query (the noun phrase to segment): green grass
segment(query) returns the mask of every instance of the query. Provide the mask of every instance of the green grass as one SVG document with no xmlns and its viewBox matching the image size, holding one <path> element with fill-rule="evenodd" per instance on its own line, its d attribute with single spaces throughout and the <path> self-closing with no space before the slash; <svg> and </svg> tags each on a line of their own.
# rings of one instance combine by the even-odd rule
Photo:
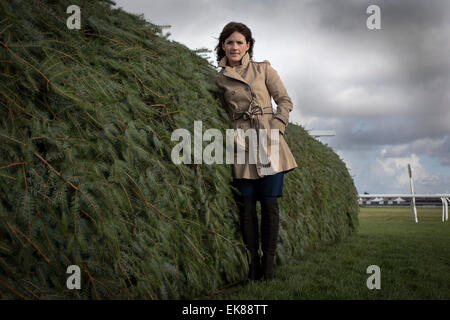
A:
<svg viewBox="0 0 450 320">
<path fill-rule="evenodd" d="M 418 209 L 418 224 L 412 221 L 410 209 L 396 209 L 364 208 L 359 212 L 360 228 L 358 233 L 338 243 L 322 247 L 284 266 L 277 266 L 275 270 L 275 279 L 269 282 L 252 282 L 223 291 L 208 297 L 210 299 L 234 299 L 238 300 L 255 299 L 384 299 L 450 299 L 450 222 L 441 222 L 442 209 Z M 381 289 L 369 290 L 366 285 L 367 278 L 371 275 L 365 272 L 369 265 L 378 265 L 381 270 Z"/>
</svg>

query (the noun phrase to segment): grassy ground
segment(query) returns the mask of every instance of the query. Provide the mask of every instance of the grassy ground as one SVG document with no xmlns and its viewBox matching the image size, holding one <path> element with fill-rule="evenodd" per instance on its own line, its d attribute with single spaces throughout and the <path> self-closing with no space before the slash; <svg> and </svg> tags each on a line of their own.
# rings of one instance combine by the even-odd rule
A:
<svg viewBox="0 0 450 320">
<path fill-rule="evenodd" d="M 317 251 L 310 253 L 288 265 L 275 268 L 275 279 L 269 283 L 252 282 L 226 290 L 211 296 L 207 299 L 234 299 L 238 300 L 255 299 L 382 299 L 450 299 L 450 222 L 441 222 L 441 209 L 418 209 L 419 224 L 412 221 L 410 209 L 368 208 L 360 211 L 360 229 L 358 233 L 336 244 L 323 247 Z M 365 273 L 369 265 L 378 265 L 381 270 L 381 289 L 369 290 L 365 284 L 370 274 Z"/>
</svg>

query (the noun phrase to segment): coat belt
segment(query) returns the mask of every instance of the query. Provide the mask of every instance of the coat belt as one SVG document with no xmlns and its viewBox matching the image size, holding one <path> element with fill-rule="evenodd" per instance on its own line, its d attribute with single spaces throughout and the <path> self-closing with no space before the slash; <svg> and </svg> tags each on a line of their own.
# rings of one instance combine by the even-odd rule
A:
<svg viewBox="0 0 450 320">
<path fill-rule="evenodd" d="M 270 114 L 268 113 L 273 114 L 273 110 L 271 106 L 269 107 L 263 107 L 259 106 L 255 105 L 257 106 L 252 106 L 248 110 L 241 112 L 235 112 L 233 115 L 233 120 L 237 120 L 241 118 L 244 120 L 254 119 L 256 115 Z M 269 109 L 266 111 L 262 109 L 264 109 Z"/>
<path fill-rule="evenodd" d="M 255 129 L 256 133 L 257 140 L 256 145 L 257 150 L 256 157 L 256 162 L 257 172 L 258 176 L 263 177 L 260 173 L 260 169 L 262 165 L 259 158 L 259 134 L 260 124 L 259 120 L 257 116 L 260 115 L 271 113 L 273 114 L 273 110 L 271 106 L 269 107 L 263 107 L 255 105 L 251 105 L 247 111 L 241 112 L 237 112 L 233 114 L 233 119 L 236 120 L 243 118 L 243 120 L 250 120 L 250 126 Z M 269 111 L 263 111 L 263 109 L 269 109 Z M 263 166 L 270 166 L 270 161 L 269 164 Z"/>
</svg>

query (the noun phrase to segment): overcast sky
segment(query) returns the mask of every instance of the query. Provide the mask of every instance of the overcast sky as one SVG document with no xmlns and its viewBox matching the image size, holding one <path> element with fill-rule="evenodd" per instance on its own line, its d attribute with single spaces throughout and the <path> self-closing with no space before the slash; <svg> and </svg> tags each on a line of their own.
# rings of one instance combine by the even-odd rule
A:
<svg viewBox="0 0 450 320">
<path fill-rule="evenodd" d="M 450 193 L 450 0 L 397 0 L 385 1 L 349 0 L 345 1 L 305 0 L 223 1 L 201 0 L 116 0 L 117 6 L 131 13 L 143 13 L 146 20 L 158 25 L 171 25 L 169 39 L 183 44 L 192 49 L 207 48 L 211 50 L 210 61 L 217 65 L 213 51 L 222 28 L 230 21 L 242 22 L 251 29 L 255 41 L 253 61 L 269 60 L 282 79 L 295 106 L 290 115 L 290 121 L 302 125 L 308 130 L 334 130 L 337 136 L 320 138 L 322 142 L 328 144 L 344 161 L 349 169 L 359 193 L 410 193 L 407 163 L 412 165 L 415 193 Z M 365 22 L 371 14 L 365 12 L 371 3 L 381 8 L 381 30 L 369 30 Z"/>
</svg>

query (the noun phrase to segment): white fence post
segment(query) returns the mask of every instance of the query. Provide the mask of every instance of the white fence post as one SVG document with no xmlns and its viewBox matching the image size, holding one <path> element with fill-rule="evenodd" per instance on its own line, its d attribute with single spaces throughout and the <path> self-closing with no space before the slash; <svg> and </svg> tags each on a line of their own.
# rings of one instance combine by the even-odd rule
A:
<svg viewBox="0 0 450 320">
<path fill-rule="evenodd" d="M 413 184 L 411 167 L 409 163 L 408 166 L 408 171 L 410 179 L 410 183 L 412 198 L 411 207 L 413 218 L 413 219 L 416 223 L 418 222 L 416 206 L 414 192 Z"/>
<path fill-rule="evenodd" d="M 447 197 L 446 200 L 447 200 L 447 204 L 446 217 L 446 221 L 448 221 L 448 204 L 450 204 L 450 198 Z"/>
<path fill-rule="evenodd" d="M 450 204 L 450 200 L 447 196 L 445 199 L 444 197 L 445 205 L 445 220 L 448 221 L 448 205 Z"/>
</svg>

